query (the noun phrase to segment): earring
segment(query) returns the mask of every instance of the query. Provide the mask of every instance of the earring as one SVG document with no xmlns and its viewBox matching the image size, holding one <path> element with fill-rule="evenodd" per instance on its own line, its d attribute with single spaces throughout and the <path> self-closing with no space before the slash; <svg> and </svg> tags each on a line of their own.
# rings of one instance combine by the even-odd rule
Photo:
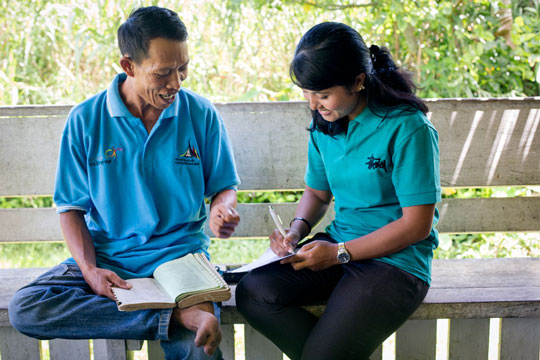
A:
<svg viewBox="0 0 540 360">
<path fill-rule="evenodd" d="M 365 89 L 364 85 L 362 84 L 361 84 L 358 89 L 357 91 L 359 92 Z"/>
</svg>

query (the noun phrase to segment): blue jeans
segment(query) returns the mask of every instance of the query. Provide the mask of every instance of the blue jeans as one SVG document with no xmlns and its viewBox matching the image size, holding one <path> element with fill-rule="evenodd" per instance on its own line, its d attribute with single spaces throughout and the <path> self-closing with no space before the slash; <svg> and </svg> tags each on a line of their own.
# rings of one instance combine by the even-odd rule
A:
<svg viewBox="0 0 540 360">
<path fill-rule="evenodd" d="M 28 285 L 18 290 L 9 304 L 8 311 L 11 324 L 20 332 L 28 336 L 40 339 L 62 338 L 67 339 L 123 339 L 160 340 L 166 359 L 222 359 L 219 349 L 210 357 L 204 353 L 203 347 L 196 347 L 194 343 L 195 333 L 181 327 L 171 324 L 172 309 L 154 310 L 143 310 L 128 312 L 119 311 L 114 301 L 108 298 L 96 295 L 85 281 L 78 266 L 63 263 L 54 267 L 40 276 Z M 219 308 L 215 305 L 215 313 L 219 320 Z"/>
</svg>

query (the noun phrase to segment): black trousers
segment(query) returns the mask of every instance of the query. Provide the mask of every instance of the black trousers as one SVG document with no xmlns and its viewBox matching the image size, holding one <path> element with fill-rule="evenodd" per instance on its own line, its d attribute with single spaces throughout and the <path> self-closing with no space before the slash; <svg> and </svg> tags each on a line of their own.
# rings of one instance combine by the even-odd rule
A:
<svg viewBox="0 0 540 360">
<path fill-rule="evenodd" d="M 301 270 L 296 272 L 290 264 L 282 265 L 277 262 L 251 271 L 239 283 L 236 290 L 236 303 L 238 309 L 252 326 L 268 338 L 293 360 L 301 359 L 312 360 L 367 359 L 385 339 L 401 326 L 418 307 L 426 296 L 429 286 L 417 277 L 393 266 L 379 261 L 369 260 L 334 266 L 322 271 Z M 321 301 L 327 301 L 326 309 L 320 318 L 303 309 L 301 305 L 314 304 Z M 327 234 L 318 233 L 312 239 L 333 241 Z"/>
</svg>

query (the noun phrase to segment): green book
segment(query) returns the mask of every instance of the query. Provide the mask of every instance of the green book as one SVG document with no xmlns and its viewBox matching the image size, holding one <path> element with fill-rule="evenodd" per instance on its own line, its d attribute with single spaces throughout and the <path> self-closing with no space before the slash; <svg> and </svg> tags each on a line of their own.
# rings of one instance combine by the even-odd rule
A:
<svg viewBox="0 0 540 360">
<path fill-rule="evenodd" d="M 217 302 L 229 300 L 232 294 L 229 287 L 206 257 L 200 253 L 194 253 L 162 264 L 155 269 L 152 278 L 138 278 L 126 280 L 133 286 L 129 290 L 113 287 L 113 292 L 116 298 L 117 306 L 120 311 L 132 311 L 142 309 L 158 309 L 179 307 L 183 308 L 207 301 Z"/>
</svg>

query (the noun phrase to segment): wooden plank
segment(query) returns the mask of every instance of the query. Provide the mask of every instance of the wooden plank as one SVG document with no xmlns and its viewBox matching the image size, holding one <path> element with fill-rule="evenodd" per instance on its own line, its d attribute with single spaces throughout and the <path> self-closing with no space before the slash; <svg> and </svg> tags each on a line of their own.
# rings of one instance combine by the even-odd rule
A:
<svg viewBox="0 0 540 360">
<path fill-rule="evenodd" d="M 497 99 L 483 100 L 438 100 L 429 103 L 432 121 L 440 133 L 441 165 L 441 183 L 445 186 L 479 186 L 528 185 L 540 183 L 540 143 L 538 139 L 540 131 L 540 98 L 504 100 Z M 307 149 L 307 133 L 305 129 L 311 119 L 305 102 L 275 102 L 271 103 L 241 103 L 217 104 L 229 131 L 242 184 L 239 189 L 302 189 Z M 34 107 L 28 111 L 23 108 L 0 107 L 0 168 L 10 170 L 0 173 L 0 196 L 46 194 L 52 193 L 58 150 L 58 143 L 68 108 L 61 108 L 52 115 L 47 114 L 49 107 Z M 17 108 L 24 117 L 14 117 Z M 39 110 L 43 110 L 43 116 L 39 115 Z"/>
<path fill-rule="evenodd" d="M 245 356 L 248 360 L 252 359 L 263 360 L 283 360 L 283 354 L 280 349 L 269 340 L 252 327 L 247 324 L 244 326 L 245 352 Z"/>
<path fill-rule="evenodd" d="M 147 344 L 148 360 L 163 360 L 165 356 L 159 340 L 150 340 L 146 342 L 148 343 Z"/>
<path fill-rule="evenodd" d="M 439 222 L 436 226 L 437 230 L 441 233 L 475 233 L 498 232 L 540 232 L 540 197 L 518 197 L 514 198 L 486 198 L 464 199 L 445 199 L 437 205 L 440 217 Z"/>
<path fill-rule="evenodd" d="M 141 350 L 144 343 L 144 340 L 126 340 L 126 350 L 131 351 L 137 351 Z"/>
<path fill-rule="evenodd" d="M 435 359 L 436 351 L 436 336 L 437 320 L 407 320 L 404 325 L 397 330 L 396 335 L 396 360 L 407 360 L 411 359 L 420 360 L 431 360 Z"/>
<path fill-rule="evenodd" d="M 382 360 L 382 343 L 369 358 L 369 360 Z"/>
<path fill-rule="evenodd" d="M 57 360 L 90 359 L 90 351 L 89 340 L 75 340 L 59 339 L 49 340 L 50 360 Z"/>
<path fill-rule="evenodd" d="M 0 106 L 0 118 L 11 117 L 41 117 L 45 116 L 56 117 L 61 117 L 65 118 L 73 106 L 74 105 L 24 105 L 22 106 Z"/>
<path fill-rule="evenodd" d="M 1 326 L 0 329 L 0 355 L 3 360 L 40 360 L 40 344 L 39 340 L 28 337 L 17 332 L 14 328 Z"/>
<path fill-rule="evenodd" d="M 444 199 L 442 203 L 437 205 L 440 211 L 440 220 L 436 227 L 440 233 L 509 232 L 540 232 L 540 197 L 520 197 L 516 198 L 457 199 Z M 18 209 L 0 209 L 0 242 L 64 241 L 60 228 L 58 216 L 53 208 L 22 208 Z M 268 212 L 268 204 L 259 204 L 238 204 L 238 210 L 241 217 L 241 221 L 234 234 L 234 238 L 244 238 L 267 237 L 275 228 Z M 272 204 L 285 222 L 293 217 L 296 206 L 293 202 L 292 203 Z M 325 217 L 313 230 L 312 234 L 323 230 L 334 217 L 333 203 Z M 212 237 L 214 236 L 206 223 L 204 231 Z"/>
<path fill-rule="evenodd" d="M 430 117 L 440 135 L 441 182 L 444 187 L 485 185 L 492 186 L 538 184 L 540 179 L 540 164 L 538 160 L 540 156 L 540 97 L 524 99 L 497 99 L 475 100 L 471 99 L 435 100 L 427 103 L 432 113 Z"/>
<path fill-rule="evenodd" d="M 94 360 L 127 360 L 126 345 L 125 340 L 107 339 L 94 339 L 93 342 L 94 356 Z"/>
<path fill-rule="evenodd" d="M 58 157 L 59 142 L 65 118 L 59 117 L 33 117 L 31 118 L 0 118 L 0 170 L 0 196 L 21 195 L 44 195 L 51 194 L 54 186 L 55 171 Z"/>
<path fill-rule="evenodd" d="M 433 278 L 430 291 L 426 297 L 429 298 L 431 290 L 435 289 L 470 288 L 490 288 L 535 287 L 540 286 L 540 258 L 488 258 L 484 259 L 460 259 L 438 260 L 433 261 L 432 276 Z M 504 284 L 501 283 L 501 279 L 505 279 Z M 540 297 L 533 300 L 540 300 Z"/>
<path fill-rule="evenodd" d="M 433 278 L 432 285 L 422 306 L 413 314 L 413 318 L 441 318 L 460 317 L 465 318 L 488 317 L 540 317 L 540 258 L 500 258 L 496 259 L 467 259 L 433 260 Z M 37 268 L 35 269 L 0 269 L 0 326 L 9 326 L 7 315 L 7 306 L 11 298 L 17 289 L 23 286 L 48 269 Z M 234 306 L 234 295 L 231 300 L 224 303 L 224 310 L 222 316 L 223 323 L 228 324 L 245 322 L 234 311 L 230 311 L 230 306 Z"/>
<path fill-rule="evenodd" d="M 490 322 L 489 317 L 485 319 L 451 319 L 450 324 L 449 349 L 449 360 L 469 360 L 488 359 L 489 349 L 489 328 Z"/>
<path fill-rule="evenodd" d="M 538 360 L 540 349 L 540 318 L 521 319 L 503 318 L 501 322 L 500 355 L 500 360 Z"/>
<path fill-rule="evenodd" d="M 222 353 L 222 358 L 229 360 L 234 360 L 235 356 L 235 344 L 234 337 L 235 333 L 233 324 L 221 324 L 222 336 L 222 340 L 220 345 L 220 349 Z"/>
</svg>

